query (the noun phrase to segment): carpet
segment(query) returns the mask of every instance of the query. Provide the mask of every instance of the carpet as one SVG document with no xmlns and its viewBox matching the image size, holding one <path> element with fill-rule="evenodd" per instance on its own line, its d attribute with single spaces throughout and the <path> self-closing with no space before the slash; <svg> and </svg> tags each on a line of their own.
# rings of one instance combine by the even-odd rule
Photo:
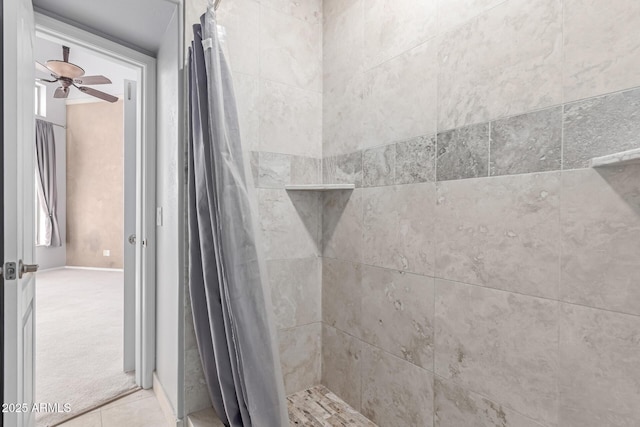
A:
<svg viewBox="0 0 640 427">
<path fill-rule="evenodd" d="M 68 269 L 38 272 L 36 283 L 36 390 L 35 403 L 47 403 L 70 404 L 70 413 L 36 413 L 37 426 L 49 426 L 55 424 L 103 403 L 135 387 L 133 373 L 122 372 L 123 356 L 123 273 L 116 271 L 103 271 Z"/>
</svg>

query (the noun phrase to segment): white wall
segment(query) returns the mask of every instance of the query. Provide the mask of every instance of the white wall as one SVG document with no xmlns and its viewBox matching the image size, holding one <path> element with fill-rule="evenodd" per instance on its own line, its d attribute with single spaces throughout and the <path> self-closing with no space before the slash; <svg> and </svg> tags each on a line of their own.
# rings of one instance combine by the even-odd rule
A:
<svg viewBox="0 0 640 427">
<path fill-rule="evenodd" d="M 57 248 L 41 247 L 36 247 L 36 261 L 40 266 L 40 270 L 61 267 L 65 266 L 66 260 L 66 132 L 64 128 L 58 126 L 54 126 L 54 132 L 56 140 L 56 166 L 58 189 L 58 218 L 62 242 L 62 246 Z M 48 85 L 46 89 L 46 116 L 42 119 L 65 126 L 66 124 L 66 103 L 62 100 L 53 98 L 53 94 L 56 86 Z M 58 47 L 40 39 L 36 39 L 35 50 L 35 57 L 37 61 L 44 62 L 48 59 L 60 56 L 60 52 L 56 50 Z"/>
<path fill-rule="evenodd" d="M 183 256 L 183 211 L 181 190 L 183 183 L 183 149 L 180 136 L 181 122 L 182 118 L 180 104 L 182 85 L 180 69 L 180 43 L 178 14 L 177 9 L 167 28 L 157 58 L 158 97 L 157 102 L 157 187 L 156 191 L 157 205 L 163 210 L 163 224 L 157 227 L 156 297 L 156 372 L 177 417 L 181 417 L 182 407 L 182 338 L 181 327 L 183 288 L 182 260 Z"/>
</svg>

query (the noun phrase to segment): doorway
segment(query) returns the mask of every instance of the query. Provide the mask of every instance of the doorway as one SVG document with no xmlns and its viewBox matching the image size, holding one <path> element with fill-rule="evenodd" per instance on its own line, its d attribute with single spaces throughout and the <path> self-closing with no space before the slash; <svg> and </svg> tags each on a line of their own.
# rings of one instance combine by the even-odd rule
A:
<svg viewBox="0 0 640 427">
<path fill-rule="evenodd" d="M 36 414 L 37 425 L 51 425 L 90 409 L 135 388 L 149 388 L 152 384 L 154 344 L 153 300 L 154 254 L 148 250 L 153 240 L 154 224 L 146 213 L 153 212 L 154 178 L 153 163 L 147 160 L 153 155 L 153 144 L 146 143 L 154 136 L 154 105 L 149 103 L 154 94 L 155 60 L 44 15 L 36 14 L 36 60 L 62 59 L 62 46 L 70 47 L 69 62 L 85 67 L 86 75 L 106 75 L 113 83 L 95 87 L 118 98 L 113 104 L 73 90 L 63 100 L 52 98 L 59 83 L 45 83 L 47 106 L 37 117 L 55 123 L 59 137 L 62 195 L 58 201 L 64 238 L 61 247 L 36 247 L 37 261 L 45 270 L 40 273 L 36 285 L 36 402 L 58 402 L 63 411 Z"/>
<path fill-rule="evenodd" d="M 51 1 L 41 0 L 33 2 L 47 15 L 34 14 L 31 0 L 2 3 L 3 67 L 3 119 L 4 123 L 3 144 L 4 259 L 2 267 L 3 327 L 3 401 L 23 403 L 30 406 L 34 402 L 33 350 L 36 312 L 34 299 L 35 275 L 29 272 L 35 262 L 35 246 L 33 237 L 34 187 L 32 142 L 33 138 L 33 63 L 34 27 L 40 37 L 57 41 L 74 49 L 85 47 L 106 58 L 110 58 L 135 68 L 138 86 L 131 89 L 136 99 L 137 126 L 134 132 L 136 140 L 135 200 L 137 216 L 135 220 L 135 285 L 133 301 L 135 330 L 133 363 L 136 383 L 146 389 L 153 385 L 156 352 L 155 343 L 156 225 L 155 192 L 156 96 L 156 47 L 168 22 L 181 3 L 177 0 L 157 3 L 153 0 L 132 4 L 126 1 L 110 2 Z M 6 426 L 33 426 L 33 412 L 23 413 L 4 413 L 2 419 Z"/>
<path fill-rule="evenodd" d="M 127 339 L 135 336 L 134 316 L 124 317 L 125 306 L 135 307 L 135 292 L 124 293 L 125 289 L 135 289 L 135 262 L 125 264 L 125 253 L 135 260 L 135 252 L 125 236 L 135 233 L 135 190 L 132 197 L 125 198 L 125 188 L 135 188 L 135 136 L 136 108 L 130 86 L 135 87 L 136 70 L 99 57 L 87 49 L 76 47 L 71 49 L 60 42 L 35 37 L 35 61 L 46 66 L 67 56 L 68 62 L 82 67 L 85 74 L 79 79 L 102 98 L 85 93 L 72 86 L 64 93 L 60 93 L 61 83 L 44 70 L 36 72 L 35 100 L 38 128 L 50 129 L 51 133 L 37 134 L 52 150 L 37 150 L 37 163 L 56 167 L 48 172 L 56 179 L 49 181 L 49 188 L 55 191 L 55 228 L 46 208 L 52 205 L 41 185 L 36 185 L 36 261 L 40 266 L 36 287 L 36 402 L 56 402 L 67 405 L 62 411 L 36 413 L 36 425 L 50 425 L 93 408 L 135 388 L 133 355 L 136 342 Z M 133 164 L 133 173 L 125 174 L 125 164 Z M 40 171 L 36 170 L 36 183 L 40 182 Z M 127 139 L 125 129 L 134 129 Z M 130 360 L 125 363 L 125 347 Z"/>
</svg>

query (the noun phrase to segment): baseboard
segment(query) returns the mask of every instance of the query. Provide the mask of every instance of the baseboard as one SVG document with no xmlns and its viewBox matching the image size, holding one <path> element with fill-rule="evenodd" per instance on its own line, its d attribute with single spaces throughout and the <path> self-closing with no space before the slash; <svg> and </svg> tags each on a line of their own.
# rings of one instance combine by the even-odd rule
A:
<svg viewBox="0 0 640 427">
<path fill-rule="evenodd" d="M 39 273 L 49 272 L 58 270 L 62 270 L 66 268 L 65 266 L 59 266 L 57 267 L 53 267 L 45 269 L 39 269 L 38 272 Z"/>
<path fill-rule="evenodd" d="M 154 370 L 153 377 L 153 390 L 159 403 L 163 413 L 169 425 L 179 427 L 183 427 L 184 423 L 182 419 L 177 419 L 175 415 L 174 410 L 158 377 L 156 372 Z"/>
<path fill-rule="evenodd" d="M 125 271 L 123 270 L 125 269 L 109 268 L 87 267 L 82 266 L 66 266 L 63 268 L 68 269 L 81 270 L 100 271 L 121 272 Z"/>
<path fill-rule="evenodd" d="M 203 410 L 190 414 L 187 418 L 187 425 L 184 427 L 225 427 L 223 423 L 219 419 L 216 414 L 213 408 L 210 407 Z"/>
</svg>

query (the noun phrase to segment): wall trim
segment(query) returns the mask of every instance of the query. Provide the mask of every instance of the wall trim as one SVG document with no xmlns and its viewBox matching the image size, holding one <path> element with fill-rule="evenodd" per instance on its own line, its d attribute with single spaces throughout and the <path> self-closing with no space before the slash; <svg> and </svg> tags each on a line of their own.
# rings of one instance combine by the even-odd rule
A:
<svg viewBox="0 0 640 427">
<path fill-rule="evenodd" d="M 74 266 L 65 266 L 61 268 L 70 269 L 80 270 L 101 271 L 122 272 L 124 272 L 124 269 L 112 268 L 104 268 L 94 267 Z"/>
<path fill-rule="evenodd" d="M 177 427 L 184 427 L 184 420 L 180 419 L 177 419 L 172 406 L 160 381 L 156 370 L 153 373 L 153 391 L 159 403 L 163 413 L 169 425 L 174 425 Z"/>
</svg>

